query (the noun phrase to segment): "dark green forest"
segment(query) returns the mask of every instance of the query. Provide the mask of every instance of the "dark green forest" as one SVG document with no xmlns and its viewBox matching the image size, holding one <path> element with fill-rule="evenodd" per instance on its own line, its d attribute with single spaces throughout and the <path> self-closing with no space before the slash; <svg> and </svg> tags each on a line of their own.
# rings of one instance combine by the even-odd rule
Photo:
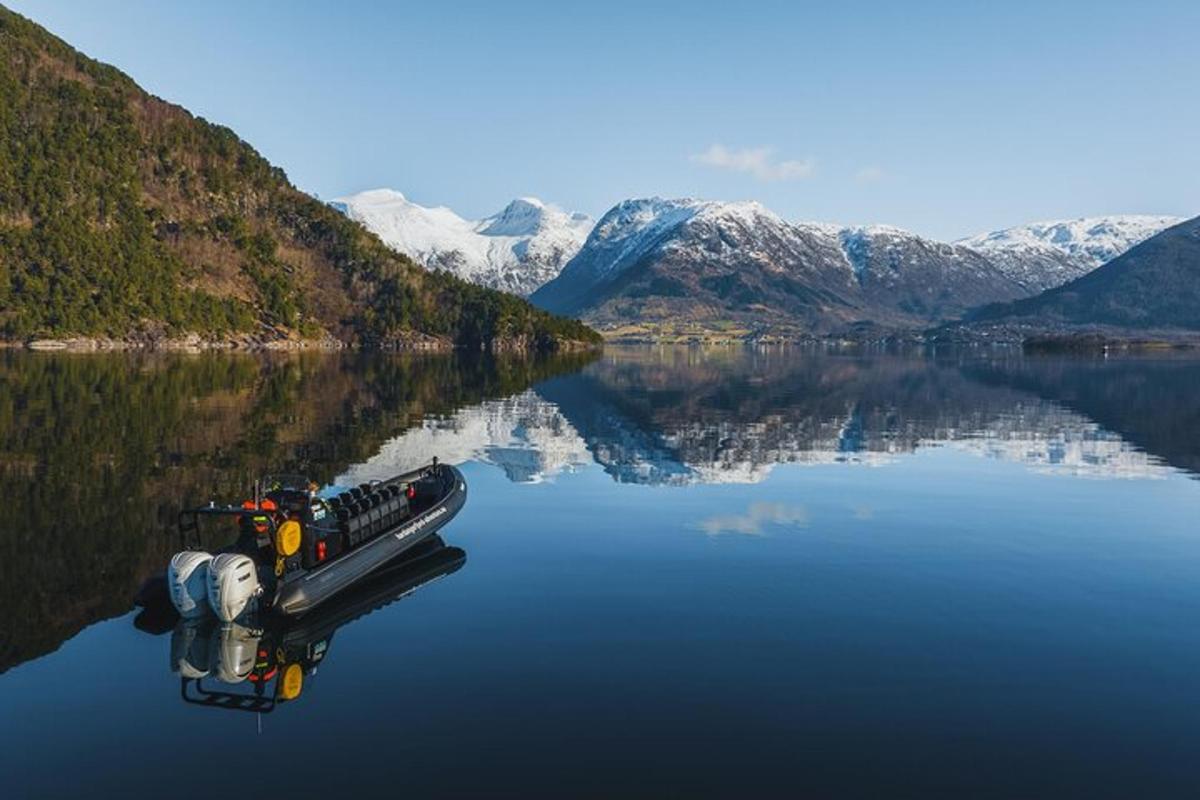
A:
<svg viewBox="0 0 1200 800">
<path fill-rule="evenodd" d="M 261 339 L 330 337 L 355 344 L 389 346 L 430 338 L 472 348 L 494 344 L 550 349 L 565 342 L 598 343 L 598 335 L 577 321 L 554 317 L 515 297 L 469 284 L 444 272 L 429 272 L 385 247 L 373 234 L 291 185 L 286 176 L 229 129 L 208 122 L 147 93 L 117 69 L 86 57 L 37 25 L 0 6 L 0 339 L 80 336 L 161 339 L 194 332 L 213 339 L 244 335 Z"/>
</svg>

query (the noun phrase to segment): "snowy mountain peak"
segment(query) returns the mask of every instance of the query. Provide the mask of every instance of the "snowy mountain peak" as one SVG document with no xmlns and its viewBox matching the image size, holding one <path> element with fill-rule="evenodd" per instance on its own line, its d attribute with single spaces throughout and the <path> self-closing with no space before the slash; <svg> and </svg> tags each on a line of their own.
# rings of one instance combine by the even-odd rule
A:
<svg viewBox="0 0 1200 800">
<path fill-rule="evenodd" d="M 593 240 L 627 241 L 635 247 L 645 244 L 656 236 L 696 219 L 717 223 L 721 221 L 739 222 L 750 226 L 765 222 L 787 225 L 782 219 L 756 201 L 727 202 L 700 200 L 692 198 L 667 199 L 652 197 L 625 200 L 615 206 L 601 218 L 592 233 Z"/>
<path fill-rule="evenodd" d="M 425 207 L 407 200 L 401 192 L 389 189 L 375 189 L 333 201 L 330 205 L 367 227 L 390 247 L 407 255 L 426 267 L 446 269 L 469 281 L 526 296 L 559 273 L 562 267 L 581 247 L 592 227 L 592 220 L 584 214 L 569 214 L 534 197 L 523 197 L 512 201 L 499 213 L 478 221 L 464 219 L 447 207 Z"/>
<path fill-rule="evenodd" d="M 982 251 L 1022 251 L 1051 249 L 1086 262 L 1089 267 L 1097 267 L 1163 230 L 1181 222 L 1183 218 L 1168 216 L 1134 215 L 1114 215 L 1039 222 L 996 231 L 962 240 L 958 243 Z"/>
<path fill-rule="evenodd" d="M 368 203 L 377 204 L 397 202 L 407 202 L 406 198 L 401 192 L 388 188 L 376 188 L 378 189 L 367 190 L 355 195 L 354 199 L 361 203 Z"/>
<path fill-rule="evenodd" d="M 702 218 L 717 220 L 725 220 L 749 224 L 756 224 L 760 222 L 765 222 L 769 224 L 786 224 L 783 219 L 757 201 L 742 201 L 726 202 L 706 201 L 701 204 L 699 214 Z"/>
<path fill-rule="evenodd" d="M 524 197 L 512 201 L 498 214 L 481 221 L 479 232 L 486 235 L 499 236 L 533 236 L 541 228 L 546 217 L 552 211 L 539 199 L 531 197 Z"/>
</svg>

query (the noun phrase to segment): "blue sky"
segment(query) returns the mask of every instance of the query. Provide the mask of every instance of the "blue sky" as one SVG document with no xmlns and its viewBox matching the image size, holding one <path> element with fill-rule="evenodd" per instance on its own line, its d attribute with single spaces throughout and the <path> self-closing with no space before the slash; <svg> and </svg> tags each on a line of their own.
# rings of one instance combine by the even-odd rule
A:
<svg viewBox="0 0 1200 800">
<path fill-rule="evenodd" d="M 514 196 L 531 194 L 597 216 L 622 197 L 651 195 L 760 200 L 787 218 L 894 224 L 948 239 L 1036 219 L 1111 213 L 1200 214 L 1200 2 L 1015 2 L 631 3 L 565 3 L 153 2 L 149 0 L 4 0 L 88 54 L 119 66 L 152 92 L 235 129 L 306 190 L 327 197 L 390 185 L 423 204 L 446 204 L 471 217 L 492 213 Z"/>
</svg>

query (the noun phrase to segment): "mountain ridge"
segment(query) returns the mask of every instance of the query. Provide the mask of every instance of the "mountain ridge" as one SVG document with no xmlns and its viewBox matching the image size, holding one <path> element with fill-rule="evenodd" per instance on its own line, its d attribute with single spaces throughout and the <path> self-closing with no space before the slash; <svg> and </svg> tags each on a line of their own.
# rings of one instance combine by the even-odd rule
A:
<svg viewBox="0 0 1200 800">
<path fill-rule="evenodd" d="M 660 326 L 682 320 L 719 330 L 761 331 L 772 328 L 794 334 L 826 335 L 864 329 L 920 329 L 957 319 L 975 307 L 1027 297 L 1079 277 L 1094 268 L 1081 255 L 1046 245 L 1033 252 L 1014 252 L 998 243 L 981 249 L 958 242 L 940 242 L 887 225 L 839 226 L 824 223 L 788 222 L 758 203 L 651 197 L 620 201 L 599 220 L 581 249 L 556 278 L 531 295 L 532 302 L 556 313 L 577 315 L 612 332 L 626 325 Z M 1129 216 L 1147 233 L 1158 218 Z"/>
</svg>

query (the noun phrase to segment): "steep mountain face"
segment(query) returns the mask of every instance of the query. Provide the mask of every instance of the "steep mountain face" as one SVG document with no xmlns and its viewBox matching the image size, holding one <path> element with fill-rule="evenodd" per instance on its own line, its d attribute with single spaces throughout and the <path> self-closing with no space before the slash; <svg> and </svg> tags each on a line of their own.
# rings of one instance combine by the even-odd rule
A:
<svg viewBox="0 0 1200 800">
<path fill-rule="evenodd" d="M 335 200 L 331 205 L 374 232 L 385 244 L 430 269 L 444 269 L 473 283 L 526 296 L 556 276 L 571 257 L 577 253 L 593 226 L 593 219 L 582 214 L 568 214 L 535 198 L 521 198 L 513 201 L 499 213 L 481 220 L 465 220 L 447 207 L 425 207 L 407 200 L 401 193 L 387 189 L 378 189 Z"/>
<path fill-rule="evenodd" d="M 977 322 L 1022 324 L 1029 327 L 1053 329 L 1063 326 L 1108 326 L 1136 329 L 1169 329 L 1200 330 L 1200 221 L 1199 217 L 1162 231 L 1083 277 L 1034 297 L 984 308 L 971 317 Z"/>
<path fill-rule="evenodd" d="M 581 250 L 557 278 L 531 296 L 534 303 L 555 312 L 574 315 L 611 328 L 630 322 L 658 324 L 677 319 L 719 327 L 728 323 L 826 333 L 864 322 L 894 327 L 917 327 L 958 317 L 974 306 L 1028 296 L 1065 280 L 1060 254 L 1049 269 L 993 258 L 974 248 L 932 241 L 895 228 L 880 226 L 853 228 L 787 222 L 758 204 L 654 199 L 624 201 L 601 218 Z"/>
<path fill-rule="evenodd" d="M 1087 272 L 1115 258 L 1141 242 L 1172 226 L 1184 221 L 1181 217 L 1141 215 L 1115 215 L 1035 223 L 1001 230 L 961 240 L 957 243 L 999 257 L 1041 259 L 1056 255 L 1067 256 L 1066 264 L 1073 264 Z"/>
<path fill-rule="evenodd" d="M 0 6 L 0 338 L 88 336 L 159 341 L 192 333 L 220 340 L 336 339 L 356 343 L 551 346 L 570 340 L 594 341 L 594 334 L 573 321 L 558 320 L 516 298 L 427 271 L 389 249 L 365 229 L 293 187 L 284 174 L 228 129 L 211 124 L 146 93 L 115 68 L 93 61 L 29 21 Z"/>
</svg>

